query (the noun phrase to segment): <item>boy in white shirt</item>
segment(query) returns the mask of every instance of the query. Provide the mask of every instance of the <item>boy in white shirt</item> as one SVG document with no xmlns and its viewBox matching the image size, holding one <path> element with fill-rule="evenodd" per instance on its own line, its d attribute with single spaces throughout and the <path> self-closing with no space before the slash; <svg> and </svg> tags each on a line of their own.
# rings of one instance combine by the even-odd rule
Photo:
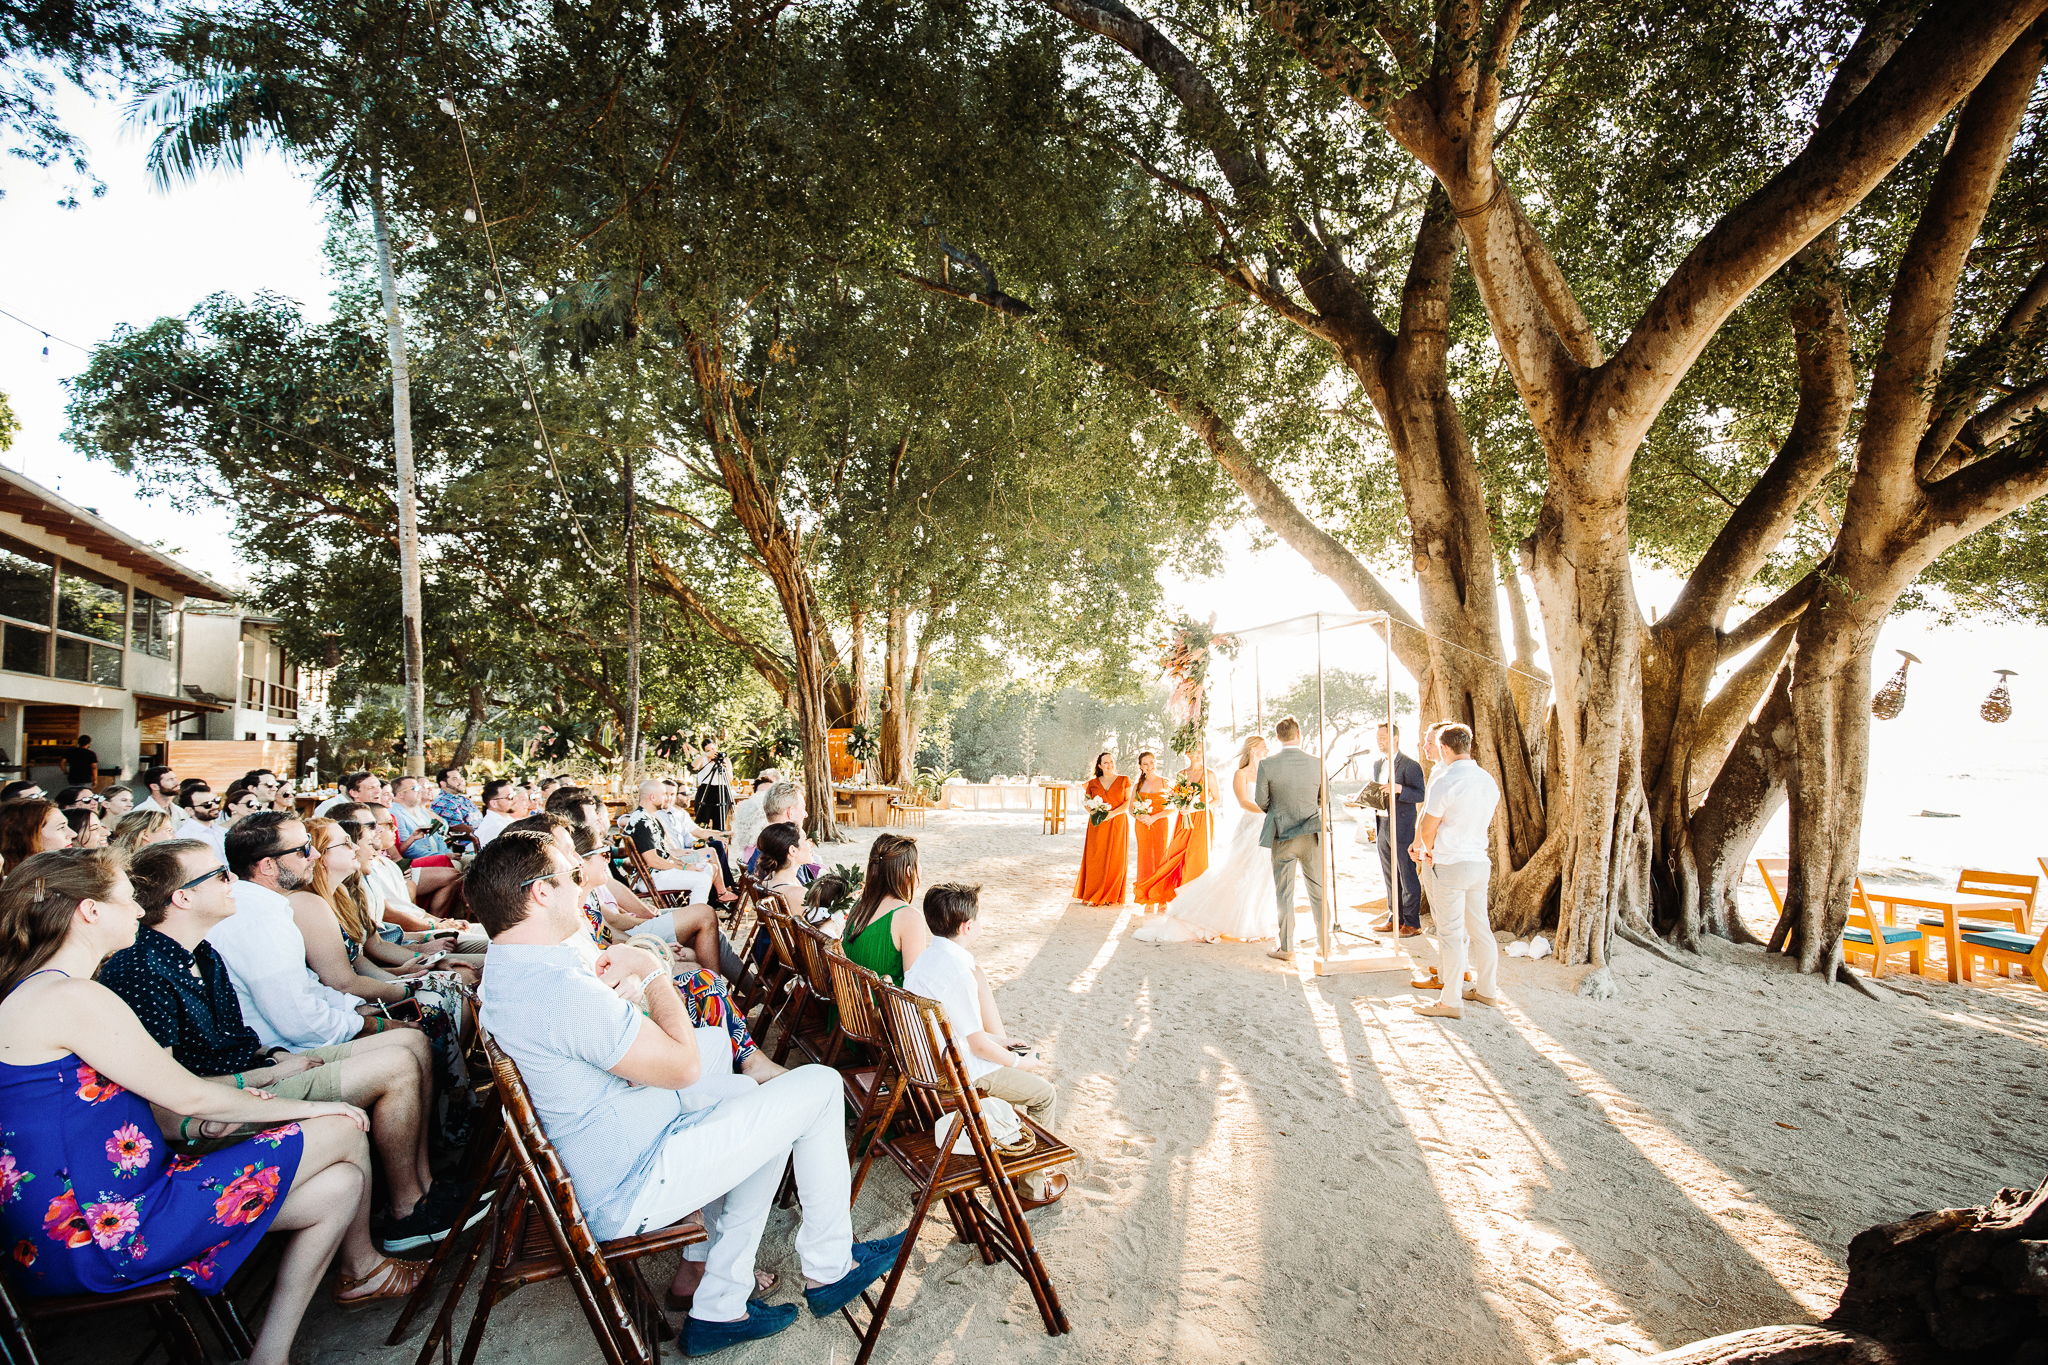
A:
<svg viewBox="0 0 2048 1365">
<path fill-rule="evenodd" d="M 960 1048 L 970 1083 L 981 1093 L 1005 1100 L 1039 1125 L 1051 1128 L 1058 1091 L 1040 1073 L 1043 1063 L 1028 1045 L 1005 1036 L 991 987 L 970 950 L 980 936 L 978 887 L 947 883 L 930 887 L 924 894 L 923 913 L 933 940 L 904 975 L 904 990 L 938 1001 L 943 1006 L 954 1041 Z M 1027 1209 L 1051 1204 L 1062 1197 L 1070 1184 L 1066 1174 L 1038 1172 L 1024 1177 L 1019 1201 Z"/>
</svg>

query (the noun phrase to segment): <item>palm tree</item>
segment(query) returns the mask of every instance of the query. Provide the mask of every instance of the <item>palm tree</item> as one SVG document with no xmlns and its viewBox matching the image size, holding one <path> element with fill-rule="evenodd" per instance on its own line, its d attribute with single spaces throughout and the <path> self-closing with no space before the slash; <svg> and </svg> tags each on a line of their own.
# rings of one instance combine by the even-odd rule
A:
<svg viewBox="0 0 2048 1365">
<path fill-rule="evenodd" d="M 398 5 L 322 6 L 232 16 L 192 10 L 176 15 L 161 44 L 175 71 L 142 87 L 128 112 L 131 122 L 158 130 L 147 153 L 148 168 L 159 189 L 194 180 L 206 168 L 240 169 L 250 149 L 265 144 L 318 165 L 318 188 L 349 213 L 368 208 L 376 251 L 390 362 L 406 675 L 406 771 L 424 774 L 425 693 L 419 541 L 411 425 L 408 351 L 390 244 L 385 179 L 387 166 L 378 117 L 409 64 L 399 59 L 412 15 L 403 0 Z"/>
</svg>

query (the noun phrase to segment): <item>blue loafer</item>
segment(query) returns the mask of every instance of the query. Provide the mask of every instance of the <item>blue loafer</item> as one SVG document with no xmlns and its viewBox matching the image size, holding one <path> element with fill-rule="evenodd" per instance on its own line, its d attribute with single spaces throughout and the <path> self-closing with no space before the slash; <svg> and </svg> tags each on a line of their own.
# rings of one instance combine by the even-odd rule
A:
<svg viewBox="0 0 2048 1365">
<path fill-rule="evenodd" d="M 770 1305 L 750 1299 L 746 1318 L 725 1322 L 712 1322 L 691 1317 L 686 1319 L 681 1346 L 683 1353 L 690 1358 L 707 1356 L 732 1346 L 774 1335 L 790 1327 L 799 1316 L 795 1304 Z"/>
<path fill-rule="evenodd" d="M 853 1301 L 871 1284 L 890 1269 L 902 1247 L 905 1233 L 900 1232 L 892 1237 L 853 1244 L 854 1267 L 837 1282 L 804 1290 L 805 1299 L 815 1317 L 827 1317 Z"/>
</svg>

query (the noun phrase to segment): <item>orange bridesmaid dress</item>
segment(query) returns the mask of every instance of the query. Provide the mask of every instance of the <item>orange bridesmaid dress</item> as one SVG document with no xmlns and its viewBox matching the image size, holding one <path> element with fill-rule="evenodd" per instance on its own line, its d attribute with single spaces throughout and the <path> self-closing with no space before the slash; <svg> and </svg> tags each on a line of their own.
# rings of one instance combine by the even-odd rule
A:
<svg viewBox="0 0 2048 1365">
<path fill-rule="evenodd" d="M 1133 835 L 1136 851 L 1135 883 L 1141 886 L 1153 876 L 1164 857 L 1172 822 L 1170 818 L 1148 821 L 1135 818 Z M 1132 799 L 1134 816 L 1160 815 L 1165 811 L 1166 788 L 1155 792 L 1135 792 Z"/>
<path fill-rule="evenodd" d="M 1074 894 L 1075 899 L 1097 906 L 1125 903 L 1130 852 L 1130 821 L 1126 813 L 1112 816 L 1086 828 L 1083 856 Z M 1085 797 L 1101 797 L 1114 809 L 1128 799 L 1131 779 L 1120 774 L 1106 786 L 1099 778 L 1092 778 L 1086 786 Z"/>
<path fill-rule="evenodd" d="M 1155 873 L 1149 879 L 1140 877 L 1133 894 L 1141 904 L 1165 904 L 1174 901 L 1179 887 L 1201 875 L 1208 869 L 1213 815 L 1209 808 L 1183 815 Z M 1213 790 L 1209 790 L 1208 799 L 1213 805 Z"/>
</svg>

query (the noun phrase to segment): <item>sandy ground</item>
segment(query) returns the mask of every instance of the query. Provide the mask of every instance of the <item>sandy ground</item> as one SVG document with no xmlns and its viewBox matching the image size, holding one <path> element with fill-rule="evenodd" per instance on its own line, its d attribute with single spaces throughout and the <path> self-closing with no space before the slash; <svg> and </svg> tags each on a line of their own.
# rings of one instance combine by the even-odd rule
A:
<svg viewBox="0 0 2048 1365">
<path fill-rule="evenodd" d="M 1574 994 L 1582 969 L 1504 958 L 1505 1006 L 1449 1023 L 1415 1017 L 1405 976 L 1307 977 L 1249 945 L 1148 945 L 1131 940 L 1132 911 L 1070 903 L 1079 835 L 1042 836 L 1035 816 L 940 811 L 920 834 L 926 880 L 980 881 L 989 925 L 982 954 L 1012 1034 L 1040 1039 L 1062 1093 L 1058 1129 L 1084 1155 L 1068 1199 L 1031 1217 L 1074 1333 L 1048 1339 L 1023 1284 L 1006 1266 L 985 1267 L 936 1220 L 928 1225 L 876 1361 L 1266 1362 L 1337 1350 L 1341 1359 L 1437 1362 L 1613 1362 L 1759 1323 L 1806 1320 L 1827 1311 L 1842 1282 L 1846 1241 L 1864 1227 L 1922 1209 L 1981 1202 L 2001 1186 L 2034 1183 L 2044 1172 L 2048 996 L 2023 983 L 1970 987 L 1916 979 L 1879 1002 L 1793 973 L 1754 950 L 1722 946 L 1689 971 L 1621 946 L 1617 998 L 1596 1005 Z M 479 1359 L 567 1365 L 600 1358 L 572 1298 L 559 1284 L 518 1292 L 496 1312 Z M 407 1360 L 416 1349 L 381 1346 L 395 1309 L 345 1315 L 322 1305 L 312 1313 L 294 1358 L 322 1362 Z M 842 1324 L 804 1319 L 783 1336 L 720 1356 L 734 1365 L 849 1360 L 856 1342 Z M 905 1221 L 907 1187 L 892 1171 L 870 1183 L 855 1214 L 859 1236 L 893 1231 Z M 760 1262 L 796 1283 L 791 1214 L 775 1215 Z M 1341 839 L 1347 901 L 1379 893 L 1346 828 Z M 864 856 L 851 843 L 826 850 L 828 862 Z"/>
</svg>

